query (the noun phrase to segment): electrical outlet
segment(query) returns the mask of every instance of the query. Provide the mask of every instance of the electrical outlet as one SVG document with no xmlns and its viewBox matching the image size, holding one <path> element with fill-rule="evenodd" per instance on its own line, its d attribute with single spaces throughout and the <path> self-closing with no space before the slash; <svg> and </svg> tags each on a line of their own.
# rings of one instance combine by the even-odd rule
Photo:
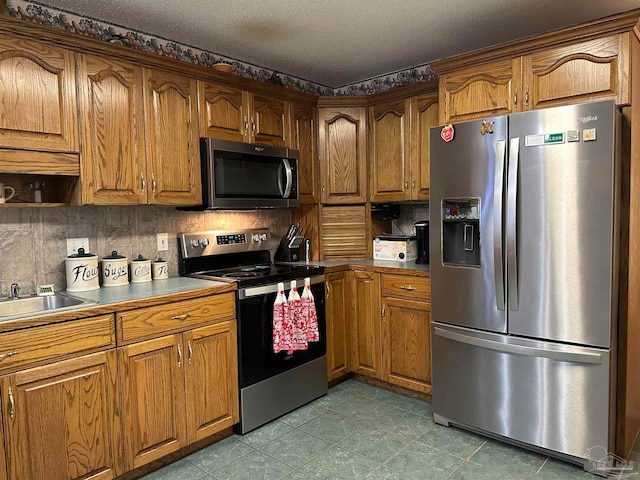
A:
<svg viewBox="0 0 640 480">
<path fill-rule="evenodd" d="M 67 255 L 77 254 L 79 248 L 83 248 L 86 253 L 89 253 L 89 238 L 72 238 L 67 240 Z"/>
<path fill-rule="evenodd" d="M 167 251 L 168 249 L 168 234 L 166 233 L 158 233 L 157 236 L 157 250 L 160 251 Z"/>
</svg>

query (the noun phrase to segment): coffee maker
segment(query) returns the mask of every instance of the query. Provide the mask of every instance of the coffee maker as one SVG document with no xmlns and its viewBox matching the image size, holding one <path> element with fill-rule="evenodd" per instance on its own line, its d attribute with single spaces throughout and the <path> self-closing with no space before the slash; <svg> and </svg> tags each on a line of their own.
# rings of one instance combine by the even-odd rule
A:
<svg viewBox="0 0 640 480">
<path fill-rule="evenodd" d="M 429 220 L 422 220 L 424 221 L 419 221 L 414 224 L 414 228 L 416 236 L 417 244 L 417 250 L 418 248 L 416 263 L 419 264 L 429 264 Z"/>
</svg>

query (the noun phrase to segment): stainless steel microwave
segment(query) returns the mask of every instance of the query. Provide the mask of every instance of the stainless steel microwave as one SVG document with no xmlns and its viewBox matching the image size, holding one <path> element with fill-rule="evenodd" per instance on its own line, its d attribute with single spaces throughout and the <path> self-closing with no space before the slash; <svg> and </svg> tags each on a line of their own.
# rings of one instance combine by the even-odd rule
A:
<svg viewBox="0 0 640 480">
<path fill-rule="evenodd" d="M 207 209 L 243 209 L 293 207 L 299 206 L 298 183 L 298 150 L 208 138 L 201 138 L 201 147 L 203 207 Z"/>
</svg>

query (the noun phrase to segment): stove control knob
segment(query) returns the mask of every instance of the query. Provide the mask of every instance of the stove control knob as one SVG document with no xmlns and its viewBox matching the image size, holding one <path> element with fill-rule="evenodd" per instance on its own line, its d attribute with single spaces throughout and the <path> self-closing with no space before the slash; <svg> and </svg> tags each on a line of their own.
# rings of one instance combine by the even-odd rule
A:
<svg viewBox="0 0 640 480">
<path fill-rule="evenodd" d="M 252 237 L 252 241 L 255 242 L 259 242 L 260 240 L 260 235 L 258 234 L 253 234 Z"/>
<path fill-rule="evenodd" d="M 200 245 L 200 241 L 197 239 L 193 239 L 191 242 L 191 244 L 194 248 L 199 246 Z"/>
<path fill-rule="evenodd" d="M 200 243 L 203 247 L 204 247 L 208 246 L 210 242 L 208 238 L 203 238 Z"/>
<path fill-rule="evenodd" d="M 267 239 L 267 235 L 268 234 L 264 233 L 260 235 L 260 239 L 263 241 L 266 241 Z"/>
</svg>

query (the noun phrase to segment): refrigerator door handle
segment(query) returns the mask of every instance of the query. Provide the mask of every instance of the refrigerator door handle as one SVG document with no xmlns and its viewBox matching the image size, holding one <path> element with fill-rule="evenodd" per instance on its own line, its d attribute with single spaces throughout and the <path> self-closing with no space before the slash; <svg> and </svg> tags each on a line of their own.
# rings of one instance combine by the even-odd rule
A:
<svg viewBox="0 0 640 480">
<path fill-rule="evenodd" d="M 576 352 L 559 351 L 513 344 L 498 342 L 482 338 L 474 337 L 436 327 L 434 327 L 434 334 L 441 337 L 467 344 L 500 352 L 519 355 L 540 357 L 562 362 L 596 364 L 602 364 L 602 355 L 598 353 Z"/>
<path fill-rule="evenodd" d="M 493 209 L 494 213 L 493 220 L 494 260 L 494 273 L 496 302 L 498 310 L 505 310 L 504 275 L 503 252 L 502 234 L 503 204 L 504 169 L 506 150 L 506 144 L 505 140 L 501 140 L 496 143 L 496 163 L 494 179 L 493 202 Z"/>
<path fill-rule="evenodd" d="M 510 138 L 509 155 L 508 180 L 507 185 L 507 233 L 506 237 L 507 247 L 507 269 L 509 300 L 509 308 L 513 311 L 518 311 L 519 307 L 518 287 L 517 256 L 517 199 L 519 155 L 520 138 Z"/>
</svg>

